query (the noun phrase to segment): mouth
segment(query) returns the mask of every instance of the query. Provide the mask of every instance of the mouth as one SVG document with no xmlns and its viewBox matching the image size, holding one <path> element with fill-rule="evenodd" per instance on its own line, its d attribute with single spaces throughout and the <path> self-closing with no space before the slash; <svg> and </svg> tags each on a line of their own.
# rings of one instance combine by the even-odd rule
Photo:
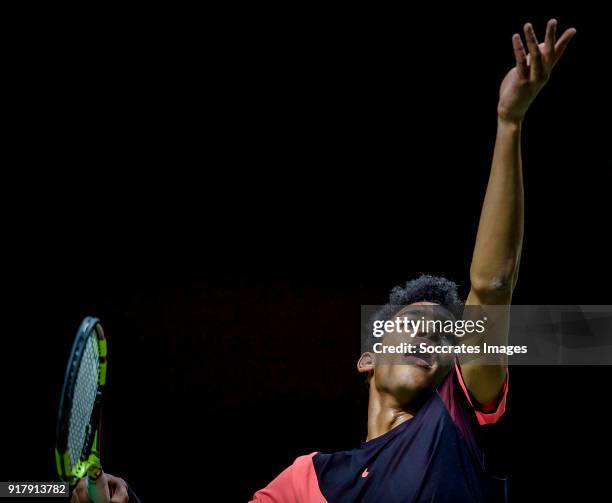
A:
<svg viewBox="0 0 612 503">
<path fill-rule="evenodd" d="M 419 350 L 415 353 L 405 353 L 404 358 L 407 364 L 417 366 L 428 368 L 432 368 L 436 363 L 438 359 L 437 354 Z M 421 339 L 421 343 L 430 346 L 436 345 L 433 342 L 425 338 Z"/>
<path fill-rule="evenodd" d="M 407 353 L 403 355 L 407 364 L 417 366 L 428 368 L 432 368 L 435 362 L 435 358 L 433 354 L 423 353 L 415 354 Z"/>
</svg>

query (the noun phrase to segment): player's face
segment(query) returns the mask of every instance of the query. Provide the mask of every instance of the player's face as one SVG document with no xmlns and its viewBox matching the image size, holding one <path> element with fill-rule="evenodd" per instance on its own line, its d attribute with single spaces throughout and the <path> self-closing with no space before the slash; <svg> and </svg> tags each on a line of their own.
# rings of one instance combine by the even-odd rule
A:
<svg viewBox="0 0 612 503">
<path fill-rule="evenodd" d="M 379 391 L 389 393 L 400 403 L 408 403 L 426 395 L 438 385 L 451 368 L 453 360 L 451 355 L 432 352 L 419 351 L 415 354 L 405 353 L 393 356 L 391 364 L 388 358 L 379 358 L 374 367 L 374 383 Z M 426 333 L 419 331 L 414 334 L 403 331 L 386 334 L 382 344 L 390 346 L 397 346 L 405 342 L 419 349 L 424 345 L 432 347 L 449 343 L 438 333 Z M 408 306 L 398 313 L 398 316 L 414 319 L 439 319 L 443 310 L 437 308 L 420 310 L 417 306 L 435 306 L 435 304 L 422 302 Z"/>
</svg>

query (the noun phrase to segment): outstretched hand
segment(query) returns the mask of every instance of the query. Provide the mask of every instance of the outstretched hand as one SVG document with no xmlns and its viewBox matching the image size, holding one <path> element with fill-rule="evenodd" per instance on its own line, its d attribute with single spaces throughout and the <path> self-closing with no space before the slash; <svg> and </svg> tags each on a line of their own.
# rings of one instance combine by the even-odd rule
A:
<svg viewBox="0 0 612 503">
<path fill-rule="evenodd" d="M 553 68 L 560 59 L 569 43 L 577 31 L 573 28 L 567 29 L 557 41 L 556 37 L 557 21 L 551 18 L 547 24 L 544 43 L 538 43 L 533 26 L 528 22 L 524 27 L 524 32 L 527 43 L 528 53 L 526 53 L 520 34 L 514 34 L 512 38 L 513 46 L 516 62 L 516 66 L 510 70 L 502 81 L 498 106 L 498 115 L 502 120 L 520 122 L 524 116 L 531 103 L 548 80 Z"/>
</svg>

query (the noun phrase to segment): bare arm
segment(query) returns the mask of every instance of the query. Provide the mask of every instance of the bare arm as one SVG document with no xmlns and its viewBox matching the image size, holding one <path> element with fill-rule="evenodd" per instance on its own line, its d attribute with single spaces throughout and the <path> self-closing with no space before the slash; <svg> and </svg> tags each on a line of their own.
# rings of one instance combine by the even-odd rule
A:
<svg viewBox="0 0 612 503">
<path fill-rule="evenodd" d="M 524 209 L 520 137 L 522 120 L 529 106 L 547 81 L 554 66 L 560 58 L 575 32 L 573 28 L 566 30 L 560 39 L 556 41 L 556 20 L 549 20 L 544 43 L 538 44 L 533 27 L 527 23 L 524 28 L 528 51 L 527 56 L 520 36 L 516 33 L 512 39 L 516 65 L 505 77 L 500 87 L 497 132 L 490 176 L 481 214 L 470 271 L 471 289 L 465 304 L 485 306 L 490 305 L 501 306 L 485 310 L 489 319 L 485 343 L 495 345 L 502 345 L 507 343 L 509 320 L 509 307 L 518 274 L 523 235 Z M 492 401 L 499 395 L 506 373 L 507 361 L 505 355 L 497 355 L 495 360 L 488 359 L 487 364 L 477 361 L 461 363 L 462 374 L 469 390 L 480 403 Z"/>
</svg>

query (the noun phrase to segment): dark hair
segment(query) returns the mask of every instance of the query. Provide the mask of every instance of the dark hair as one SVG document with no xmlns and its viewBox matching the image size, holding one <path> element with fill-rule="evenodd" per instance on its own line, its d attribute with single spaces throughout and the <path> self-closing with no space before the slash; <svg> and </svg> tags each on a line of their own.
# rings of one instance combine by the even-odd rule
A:
<svg viewBox="0 0 612 503">
<path fill-rule="evenodd" d="M 422 274 L 421 276 L 415 279 L 408 281 L 404 287 L 397 286 L 392 289 L 389 296 L 389 302 L 380 308 L 370 320 L 389 320 L 404 306 L 419 302 L 433 302 L 441 305 L 448 309 L 458 320 L 462 315 L 464 305 L 459 295 L 458 286 L 455 282 L 443 277 Z M 369 330 L 367 331 L 368 337 L 370 336 Z"/>
<path fill-rule="evenodd" d="M 433 302 L 442 305 L 448 309 L 457 317 L 461 316 L 463 309 L 463 303 L 459 295 L 458 289 L 458 285 L 454 282 L 444 277 L 438 277 L 424 274 L 419 277 L 406 283 L 405 287 L 397 286 L 392 289 L 389 296 L 389 306 L 409 305 L 418 302 Z"/>
</svg>

